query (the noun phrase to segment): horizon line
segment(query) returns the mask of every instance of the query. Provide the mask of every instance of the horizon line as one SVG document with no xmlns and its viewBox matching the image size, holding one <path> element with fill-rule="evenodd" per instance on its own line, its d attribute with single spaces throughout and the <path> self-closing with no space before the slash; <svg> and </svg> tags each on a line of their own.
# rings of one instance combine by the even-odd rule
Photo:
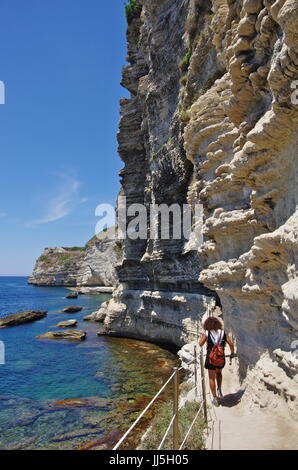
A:
<svg viewBox="0 0 298 470">
<path fill-rule="evenodd" d="M 29 274 L 0 274 L 0 277 L 28 277 L 31 275 Z"/>
</svg>

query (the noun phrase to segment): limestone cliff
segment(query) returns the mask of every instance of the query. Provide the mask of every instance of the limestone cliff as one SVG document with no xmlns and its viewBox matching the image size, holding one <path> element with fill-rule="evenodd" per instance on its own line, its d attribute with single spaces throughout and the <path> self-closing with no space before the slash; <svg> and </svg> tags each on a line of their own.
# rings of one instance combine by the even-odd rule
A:
<svg viewBox="0 0 298 470">
<path fill-rule="evenodd" d="M 241 379 L 248 375 L 252 400 L 269 402 L 274 394 L 286 400 L 290 411 L 297 414 L 298 362 L 293 350 L 293 342 L 298 339 L 298 306 L 297 255 L 298 234 L 297 189 L 297 138 L 298 106 L 292 98 L 293 83 L 298 77 L 298 2 L 292 0 L 143 0 L 142 12 L 130 18 L 127 35 L 129 64 L 124 67 L 122 83 L 131 93 L 131 98 L 122 100 L 119 139 L 119 152 L 123 162 L 121 194 L 126 196 L 128 203 L 202 204 L 204 209 L 203 234 L 205 240 L 197 251 L 190 250 L 184 240 L 124 241 L 124 260 L 118 271 L 120 284 L 107 308 L 106 331 L 111 334 L 127 335 L 172 342 L 181 345 L 195 338 L 198 323 L 212 295 L 222 307 L 225 323 L 237 339 Z"/>
<path fill-rule="evenodd" d="M 52 248 L 46 248 L 37 261 L 33 272 L 28 281 L 32 285 L 76 287 L 95 287 L 100 286 L 113 287 L 117 285 L 117 275 L 115 269 L 116 264 L 121 261 L 121 252 L 114 240 L 100 240 L 95 236 L 83 247 L 64 248 L 60 247 Z"/>
</svg>

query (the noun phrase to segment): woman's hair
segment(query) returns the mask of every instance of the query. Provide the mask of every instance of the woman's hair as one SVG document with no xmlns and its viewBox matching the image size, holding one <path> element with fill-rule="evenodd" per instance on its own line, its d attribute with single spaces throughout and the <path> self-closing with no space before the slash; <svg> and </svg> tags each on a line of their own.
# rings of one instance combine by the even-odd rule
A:
<svg viewBox="0 0 298 470">
<path fill-rule="evenodd" d="M 204 329 L 208 331 L 211 330 L 215 330 L 222 329 L 222 324 L 218 318 L 214 317 L 209 317 L 204 323 Z"/>
</svg>

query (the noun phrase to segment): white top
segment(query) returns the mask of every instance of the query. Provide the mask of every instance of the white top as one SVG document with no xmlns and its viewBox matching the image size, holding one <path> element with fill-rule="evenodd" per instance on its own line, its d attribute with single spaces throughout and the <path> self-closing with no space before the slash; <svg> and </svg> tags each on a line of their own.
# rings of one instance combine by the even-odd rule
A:
<svg viewBox="0 0 298 470">
<path fill-rule="evenodd" d="M 214 344 L 218 344 L 222 341 L 224 334 L 224 330 L 220 329 L 218 330 L 210 330 L 211 336 L 211 338 Z M 208 336 L 208 332 L 206 329 L 205 334 L 207 336 Z"/>
</svg>

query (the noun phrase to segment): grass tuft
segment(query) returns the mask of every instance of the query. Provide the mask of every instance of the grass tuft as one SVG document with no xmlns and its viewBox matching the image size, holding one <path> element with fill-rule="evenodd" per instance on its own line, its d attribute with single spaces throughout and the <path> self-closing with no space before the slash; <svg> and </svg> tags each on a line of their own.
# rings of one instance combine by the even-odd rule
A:
<svg viewBox="0 0 298 470">
<path fill-rule="evenodd" d="M 185 72 L 187 71 L 190 63 L 191 54 L 191 50 L 189 49 L 185 54 L 182 60 L 180 61 L 179 66 L 180 69 Z"/>
<path fill-rule="evenodd" d="M 141 450 L 156 450 L 161 442 L 171 420 L 173 415 L 173 404 L 168 402 L 161 405 L 157 415 L 154 419 L 150 428 L 141 446 Z M 185 443 L 183 450 L 204 450 L 204 432 L 206 425 L 202 414 L 200 414 L 197 419 L 188 438 Z M 179 423 L 180 443 L 183 440 L 199 409 L 200 404 L 195 402 L 187 402 L 183 408 L 179 412 Z M 173 437 L 171 429 L 167 437 L 162 450 L 171 450 Z"/>
</svg>

